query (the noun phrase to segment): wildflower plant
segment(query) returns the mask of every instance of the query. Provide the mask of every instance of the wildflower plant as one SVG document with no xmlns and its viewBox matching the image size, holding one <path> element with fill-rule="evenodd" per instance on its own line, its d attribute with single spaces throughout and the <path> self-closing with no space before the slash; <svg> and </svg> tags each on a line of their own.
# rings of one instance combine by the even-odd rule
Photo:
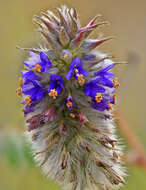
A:
<svg viewBox="0 0 146 190">
<path fill-rule="evenodd" d="M 107 22 L 99 22 L 95 23 L 99 16 L 97 16 L 93 19 L 85 26 L 81 27 L 76 10 L 72 8 L 70 9 L 63 5 L 62 7 L 57 9 L 58 17 L 53 13 L 49 11 L 43 12 L 41 16 L 35 16 L 34 21 L 40 27 L 38 28 L 45 40 L 45 48 L 30 48 L 29 56 L 28 60 L 24 62 L 24 69 L 19 80 L 20 86 L 17 90 L 18 95 L 23 96 L 22 104 L 24 104 L 24 116 L 26 117 L 27 129 L 27 135 L 31 142 L 34 152 L 34 158 L 45 174 L 61 183 L 67 190 L 102 189 L 107 190 L 119 187 L 124 183 L 124 179 L 125 174 L 121 159 L 122 153 L 119 141 L 115 135 L 115 128 L 112 115 L 113 108 L 116 102 L 115 97 L 115 91 L 119 84 L 117 79 L 111 70 L 117 63 L 113 62 L 108 55 L 98 52 L 95 48 L 111 38 L 88 39 L 88 37 L 93 30 Z"/>
</svg>

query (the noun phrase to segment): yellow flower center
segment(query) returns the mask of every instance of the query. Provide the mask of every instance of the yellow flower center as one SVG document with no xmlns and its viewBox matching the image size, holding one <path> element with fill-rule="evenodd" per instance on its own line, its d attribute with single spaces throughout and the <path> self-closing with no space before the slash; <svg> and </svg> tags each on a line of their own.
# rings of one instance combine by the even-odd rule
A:
<svg viewBox="0 0 146 190">
<path fill-rule="evenodd" d="M 58 94 L 56 90 L 55 89 L 51 89 L 50 93 L 49 91 L 49 96 L 53 98 L 53 99 L 57 99 L 56 98 Z"/>
<path fill-rule="evenodd" d="M 41 65 L 37 64 L 35 65 L 35 69 L 39 72 L 41 72 Z"/>
<path fill-rule="evenodd" d="M 102 98 L 102 97 L 101 93 L 97 93 L 95 97 L 96 102 L 99 103 L 101 102 Z"/>
<path fill-rule="evenodd" d="M 78 73 L 78 69 L 74 69 L 75 73 Z"/>
</svg>

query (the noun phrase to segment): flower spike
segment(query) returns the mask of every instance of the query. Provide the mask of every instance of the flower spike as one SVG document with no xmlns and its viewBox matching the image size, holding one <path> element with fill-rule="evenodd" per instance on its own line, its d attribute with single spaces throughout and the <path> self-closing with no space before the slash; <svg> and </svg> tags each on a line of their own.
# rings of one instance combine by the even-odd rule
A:
<svg viewBox="0 0 146 190">
<path fill-rule="evenodd" d="M 110 56 L 101 53 L 94 49 L 104 42 L 112 38 L 89 39 L 89 34 L 96 28 L 101 25 L 107 24 L 107 22 L 98 22 L 99 15 L 90 21 L 86 26 L 80 26 L 78 15 L 76 9 L 63 6 L 57 9 L 58 17 L 50 11 L 42 12 L 41 16 L 35 16 L 34 21 L 45 40 L 45 44 L 38 48 L 22 48 L 20 49 L 29 51 L 28 59 L 23 62 L 24 68 L 19 79 L 19 87 L 16 91 L 18 95 L 22 98 L 21 102 L 24 107 L 23 111 L 26 118 L 27 130 L 27 135 L 32 144 L 34 154 L 34 158 L 45 174 L 56 180 L 68 190 L 85 190 L 94 189 L 109 190 L 119 188 L 124 182 L 125 172 L 122 165 L 122 153 L 119 141 L 115 134 L 115 124 L 113 119 L 112 112 L 117 101 L 115 93 L 117 88 L 119 87 L 119 83 L 111 69 L 118 64 L 112 61 Z"/>
</svg>

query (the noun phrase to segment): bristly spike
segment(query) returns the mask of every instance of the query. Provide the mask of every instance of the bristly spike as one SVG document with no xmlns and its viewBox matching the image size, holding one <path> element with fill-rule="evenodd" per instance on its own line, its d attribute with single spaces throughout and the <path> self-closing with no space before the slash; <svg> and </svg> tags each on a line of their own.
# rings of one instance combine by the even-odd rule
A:
<svg viewBox="0 0 146 190">
<path fill-rule="evenodd" d="M 80 29 L 79 31 L 85 31 L 83 30 L 93 29 L 98 28 L 96 27 L 103 25 L 107 25 L 105 24 L 109 25 L 109 22 L 105 21 L 101 22 L 100 22 L 96 24 L 90 25 L 88 25 Z"/>
<path fill-rule="evenodd" d="M 106 56 L 97 61 L 93 62 L 89 65 L 89 68 L 91 68 L 100 63 L 101 62 L 102 62 L 107 59 L 111 59 L 113 57 L 111 56 Z"/>
<path fill-rule="evenodd" d="M 60 21 L 58 17 L 57 16 L 56 17 L 54 13 L 48 10 L 45 15 L 46 15 L 47 18 L 52 21 L 57 25 L 59 26 L 60 25 Z M 43 14 L 44 14 L 44 13 L 43 12 Z"/>
<path fill-rule="evenodd" d="M 65 27 L 61 27 L 60 30 L 59 39 L 62 45 L 65 46 L 70 42 L 70 39 L 67 33 L 64 28 Z"/>
<path fill-rule="evenodd" d="M 122 152 L 119 140 L 115 134 L 115 124 L 113 118 L 112 112 L 117 102 L 116 95 L 116 90 L 120 85 L 116 76 L 112 71 L 112 68 L 121 63 L 112 61 L 112 57 L 98 51 L 95 48 L 104 42 L 114 38 L 113 37 L 103 38 L 98 32 L 98 39 L 88 39 L 90 33 L 99 26 L 109 23 L 104 21 L 95 22 L 99 17 L 99 15 L 92 19 L 88 24 L 83 27 L 80 26 L 77 11 L 73 8 L 70 9 L 65 5 L 57 9 L 59 18 L 51 11 L 42 12 L 41 16 L 34 16 L 34 23 L 37 24 L 38 30 L 44 38 L 44 44 L 39 46 L 39 48 L 16 48 L 29 51 L 28 59 L 23 62 L 24 68 L 18 81 L 19 86 L 16 92 L 22 99 L 21 103 L 24 105 L 23 113 L 26 119 L 27 129 L 27 136 L 31 142 L 35 161 L 47 176 L 50 176 L 64 186 L 64 189 L 71 190 L 80 190 L 99 189 L 103 190 L 116 189 L 123 185 L 125 174 L 124 168 L 122 166 Z"/>
<path fill-rule="evenodd" d="M 71 47 L 74 46 L 72 47 L 76 46 L 74 47 L 79 47 L 86 37 L 86 35 L 87 29 L 86 31 L 82 31 L 77 34 L 75 38 L 71 41 L 70 45 Z M 89 30 L 88 29 L 88 31 L 89 31 Z"/>
<path fill-rule="evenodd" d="M 39 22 L 36 18 L 36 16 L 33 17 L 33 22 L 39 26 L 43 31 L 44 28 L 44 24 Z"/>
<path fill-rule="evenodd" d="M 73 17 L 75 16 L 71 13 L 71 9 L 70 8 L 69 13 L 71 20 L 71 30 L 70 34 L 72 38 L 74 37 L 76 33 L 79 29 L 79 28 L 78 24 L 79 26 L 78 21 L 76 18 L 77 17 Z"/>
<path fill-rule="evenodd" d="M 40 49 L 34 48 L 23 48 L 17 45 L 16 48 L 22 50 L 27 51 L 31 52 L 29 51 L 36 53 L 40 53 L 42 51 Z"/>
<path fill-rule="evenodd" d="M 46 19 L 44 18 L 46 17 L 36 16 L 35 17 L 35 18 L 40 20 L 41 21 L 45 24 L 49 31 L 49 32 L 58 34 L 59 30 L 60 29 L 56 26 L 54 25 L 56 24 L 54 24 L 48 20 Z"/>
<path fill-rule="evenodd" d="M 78 19 L 78 15 L 76 9 L 75 8 L 71 8 L 70 10 L 72 17 L 76 19 L 77 20 Z"/>
<path fill-rule="evenodd" d="M 93 25 L 96 20 L 102 16 L 99 14 L 95 16 L 88 24 L 88 26 Z"/>
<path fill-rule="evenodd" d="M 83 42 L 85 43 L 83 43 L 81 48 L 86 49 L 89 51 L 91 51 L 91 50 L 96 48 L 98 46 L 102 44 L 102 43 L 112 39 L 114 39 L 114 37 L 108 37 L 106 38 L 94 40 L 87 40 Z"/>
<path fill-rule="evenodd" d="M 60 25 L 62 26 L 67 30 L 68 29 L 68 25 L 66 20 L 63 14 L 62 15 L 62 10 L 59 8 L 56 9 L 59 15 L 60 19 Z"/>
<path fill-rule="evenodd" d="M 84 39 L 86 39 L 90 34 L 93 30 L 102 25 L 106 25 L 105 24 L 109 25 L 109 22 L 99 22 L 101 23 L 93 24 L 94 25 L 84 27 L 79 30 L 79 32 L 84 32 Z"/>
</svg>

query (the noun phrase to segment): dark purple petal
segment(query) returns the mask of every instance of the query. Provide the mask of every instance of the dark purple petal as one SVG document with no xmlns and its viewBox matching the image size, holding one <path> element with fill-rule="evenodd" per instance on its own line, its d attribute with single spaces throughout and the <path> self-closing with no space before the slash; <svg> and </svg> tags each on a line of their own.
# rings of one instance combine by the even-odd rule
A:
<svg viewBox="0 0 146 190">
<path fill-rule="evenodd" d="M 22 91 L 24 94 L 28 91 L 32 89 L 34 87 L 32 83 L 24 83 L 22 87 Z"/>
<path fill-rule="evenodd" d="M 40 52 L 40 58 L 42 62 L 50 62 L 50 60 L 48 56 L 43 52 Z"/>
<path fill-rule="evenodd" d="M 84 92 L 86 96 L 91 96 L 93 99 L 96 95 L 96 93 L 104 93 L 105 91 L 104 87 L 100 86 L 96 84 L 96 80 L 94 80 L 90 81 L 90 82 L 85 84 L 85 87 Z"/>
<path fill-rule="evenodd" d="M 70 69 L 74 69 L 77 68 L 77 69 L 81 67 L 82 67 L 82 62 L 80 58 L 79 57 L 75 57 L 77 58 L 74 58 L 70 64 Z"/>
<path fill-rule="evenodd" d="M 100 77 L 96 79 L 97 83 L 100 84 L 101 84 L 108 87 L 113 88 L 114 85 L 112 81 L 107 78 L 103 77 Z"/>
<path fill-rule="evenodd" d="M 84 75 L 85 77 L 88 76 L 88 72 L 82 68 L 80 68 L 80 73 Z"/>
<path fill-rule="evenodd" d="M 51 89 L 55 89 L 59 95 L 59 93 L 60 93 L 63 88 L 64 91 L 63 81 L 62 77 L 59 75 L 53 74 L 50 76 L 50 80 L 51 82 L 48 88 L 48 92 L 52 91 L 51 90 Z"/>
<path fill-rule="evenodd" d="M 57 80 L 63 81 L 62 80 L 61 76 L 56 74 L 52 74 L 50 77 L 50 81 L 53 82 Z"/>
<path fill-rule="evenodd" d="M 77 74 L 81 75 L 79 74 L 81 74 L 85 76 L 89 75 L 88 74 L 88 72 L 82 68 L 82 61 L 79 57 L 75 57 L 77 58 L 74 58 L 70 64 L 70 69 L 66 76 L 66 78 L 68 81 L 71 77 L 73 73 L 76 79 L 78 79 Z"/>
<path fill-rule="evenodd" d="M 114 63 L 102 69 L 97 72 L 94 73 L 94 76 L 97 76 L 103 74 L 111 69 L 116 65 Z"/>
<path fill-rule="evenodd" d="M 26 80 L 39 80 L 42 78 L 36 74 L 35 73 L 35 72 L 31 70 L 29 71 L 28 71 L 24 73 L 22 73 L 22 78 Z"/>
<path fill-rule="evenodd" d="M 88 56 L 84 56 L 83 59 L 84 60 L 88 61 L 89 60 L 93 60 L 97 57 L 94 55 L 86 55 Z"/>
<path fill-rule="evenodd" d="M 109 72 L 105 72 L 107 73 L 104 73 L 104 77 L 109 78 L 109 79 L 114 77 L 116 75 L 114 74 Z"/>
<path fill-rule="evenodd" d="M 52 91 L 50 90 L 53 89 L 55 88 L 54 83 L 51 83 L 48 88 L 48 92 Z"/>
<path fill-rule="evenodd" d="M 37 92 L 36 97 L 37 102 L 38 101 L 42 99 L 43 99 L 44 95 L 45 95 L 45 91 L 43 89 L 39 89 Z"/>
<path fill-rule="evenodd" d="M 26 114 L 30 113 L 34 111 L 34 105 L 32 103 L 30 106 L 26 105 L 24 111 L 24 115 L 28 115 Z"/>
<path fill-rule="evenodd" d="M 68 80 L 71 78 L 72 74 L 72 70 L 71 70 L 67 73 L 66 78 Z"/>
<path fill-rule="evenodd" d="M 107 109 L 108 108 L 107 104 L 103 102 L 97 103 L 92 102 L 92 107 L 97 110 L 99 111 L 103 111 Z"/>
<path fill-rule="evenodd" d="M 57 85 L 56 90 L 58 94 L 60 93 L 62 88 L 59 86 L 58 87 Z"/>
</svg>

